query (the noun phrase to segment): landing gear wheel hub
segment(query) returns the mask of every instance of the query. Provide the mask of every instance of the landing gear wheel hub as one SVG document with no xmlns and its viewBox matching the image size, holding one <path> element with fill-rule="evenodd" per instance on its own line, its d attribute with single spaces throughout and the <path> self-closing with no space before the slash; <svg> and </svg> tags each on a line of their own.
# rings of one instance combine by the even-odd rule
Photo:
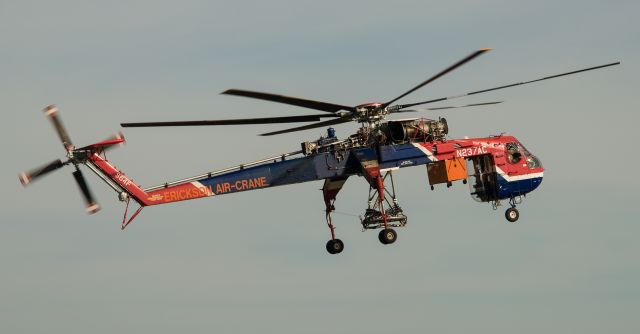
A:
<svg viewBox="0 0 640 334">
<path fill-rule="evenodd" d="M 391 244 L 395 242 L 397 238 L 397 234 L 394 229 L 388 228 L 380 231 L 379 236 L 378 236 L 381 243 L 386 244 Z"/>
<path fill-rule="evenodd" d="M 326 247 L 327 251 L 331 254 L 337 254 L 343 251 L 344 247 L 344 246 L 343 242 L 339 239 L 332 239 L 327 242 Z"/>
<path fill-rule="evenodd" d="M 510 208 L 506 210 L 505 215 L 506 219 L 510 222 L 515 222 L 517 221 L 519 217 L 519 213 L 517 209 L 515 208 Z"/>
</svg>

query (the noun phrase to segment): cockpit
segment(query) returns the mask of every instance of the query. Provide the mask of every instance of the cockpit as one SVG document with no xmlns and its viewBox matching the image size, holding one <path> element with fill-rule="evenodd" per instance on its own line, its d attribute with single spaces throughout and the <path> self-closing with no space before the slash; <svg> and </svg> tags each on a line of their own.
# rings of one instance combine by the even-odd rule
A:
<svg viewBox="0 0 640 334">
<path fill-rule="evenodd" d="M 541 168 L 542 166 L 541 161 L 535 156 L 528 151 L 521 143 L 517 142 L 510 142 L 505 145 L 505 149 L 508 163 L 514 164 L 521 163 L 524 158 L 529 169 Z"/>
</svg>

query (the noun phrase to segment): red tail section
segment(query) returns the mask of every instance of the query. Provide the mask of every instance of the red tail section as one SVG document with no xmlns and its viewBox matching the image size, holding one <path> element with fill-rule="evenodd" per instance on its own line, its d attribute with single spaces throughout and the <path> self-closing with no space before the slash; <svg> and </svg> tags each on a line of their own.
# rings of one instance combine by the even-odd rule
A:
<svg viewBox="0 0 640 334">
<path fill-rule="evenodd" d="M 120 145 L 124 144 L 125 140 L 124 136 L 121 132 L 115 135 L 114 135 L 107 139 L 87 146 L 77 149 L 78 150 L 85 150 L 94 152 L 103 151 L 115 145 Z"/>
<path fill-rule="evenodd" d="M 110 179 L 115 182 L 128 194 L 142 206 L 146 206 L 152 204 L 147 198 L 148 194 L 143 190 L 122 172 L 112 165 L 105 159 L 97 153 L 93 153 L 88 160 Z M 89 146 L 105 146 L 105 142 L 101 142 Z M 125 141 L 123 140 L 119 142 Z M 118 142 L 114 144 L 120 143 Z"/>
</svg>

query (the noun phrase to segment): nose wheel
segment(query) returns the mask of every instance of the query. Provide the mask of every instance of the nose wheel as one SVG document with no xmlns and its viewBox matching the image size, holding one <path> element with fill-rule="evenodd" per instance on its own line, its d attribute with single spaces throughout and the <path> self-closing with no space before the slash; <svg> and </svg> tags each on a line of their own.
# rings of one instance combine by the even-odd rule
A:
<svg viewBox="0 0 640 334">
<path fill-rule="evenodd" d="M 505 217 L 509 222 L 513 222 L 512 223 L 517 221 L 519 217 L 519 213 L 517 209 L 514 207 L 507 209 L 505 213 Z"/>
<path fill-rule="evenodd" d="M 519 218 L 519 212 L 516 208 L 516 205 L 522 203 L 522 197 L 520 196 L 513 196 L 509 199 L 509 203 L 511 207 L 506 210 L 505 213 L 505 217 L 508 221 L 512 223 L 516 222 Z M 495 205 L 494 208 L 495 210 Z"/>
</svg>

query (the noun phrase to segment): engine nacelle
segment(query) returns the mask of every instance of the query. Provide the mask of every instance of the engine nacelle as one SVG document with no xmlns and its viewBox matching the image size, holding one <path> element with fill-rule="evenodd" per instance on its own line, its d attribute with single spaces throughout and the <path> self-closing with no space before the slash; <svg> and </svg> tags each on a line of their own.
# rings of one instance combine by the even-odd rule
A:
<svg viewBox="0 0 640 334">
<path fill-rule="evenodd" d="M 448 133 L 448 127 L 446 119 L 441 118 L 438 120 L 422 119 L 389 121 L 383 126 L 382 130 L 389 139 L 394 143 L 402 143 L 416 141 L 442 141 Z"/>
</svg>

